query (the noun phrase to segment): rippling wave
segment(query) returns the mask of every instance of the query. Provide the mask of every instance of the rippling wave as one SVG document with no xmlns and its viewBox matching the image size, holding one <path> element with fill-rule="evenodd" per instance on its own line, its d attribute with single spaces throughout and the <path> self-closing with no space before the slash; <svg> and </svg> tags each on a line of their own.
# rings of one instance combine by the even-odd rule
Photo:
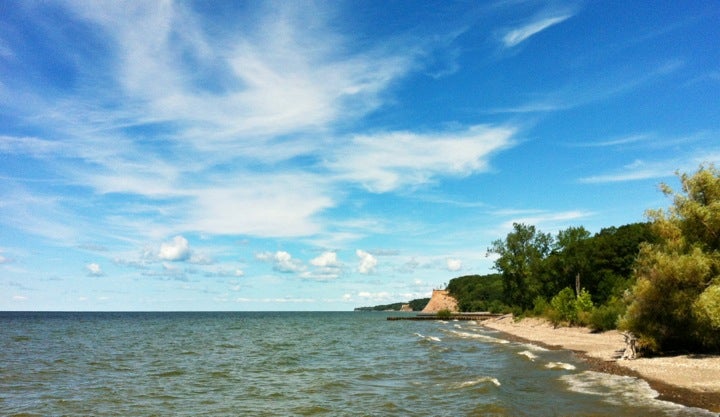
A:
<svg viewBox="0 0 720 417">
<path fill-rule="evenodd" d="M 703 411 L 656 400 L 657 394 L 639 380 L 588 371 L 584 364 L 575 360 L 571 353 L 547 350 L 505 340 L 500 333 L 484 330 L 477 322 L 385 321 L 386 313 L 346 313 L 0 313 L 0 415 L 16 416 L 97 415 L 145 416 L 150 415 L 196 416 L 396 416 L 419 415 L 442 416 L 530 416 L 541 415 L 616 416 L 657 415 L 680 416 L 702 415 Z"/>
</svg>

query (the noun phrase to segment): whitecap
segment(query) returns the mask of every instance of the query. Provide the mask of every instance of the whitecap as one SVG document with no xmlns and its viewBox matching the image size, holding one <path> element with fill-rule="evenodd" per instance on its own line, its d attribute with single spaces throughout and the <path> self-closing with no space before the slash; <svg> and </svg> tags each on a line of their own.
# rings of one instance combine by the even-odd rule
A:
<svg viewBox="0 0 720 417">
<path fill-rule="evenodd" d="M 459 329 L 463 327 L 462 326 L 458 324 L 455 324 L 454 327 Z"/>
<path fill-rule="evenodd" d="M 562 362 L 550 362 L 545 365 L 546 368 L 551 369 L 560 369 L 571 370 L 575 370 L 576 368 L 574 365 Z"/>
<path fill-rule="evenodd" d="M 429 341 L 440 342 L 441 340 L 441 339 L 435 336 L 425 336 L 419 333 L 414 333 L 414 335 L 423 340 Z"/>
<path fill-rule="evenodd" d="M 533 361 L 538 358 L 538 356 L 529 351 L 522 351 L 517 353 L 520 354 L 518 355 L 524 356 L 531 361 Z"/>
<path fill-rule="evenodd" d="M 670 412 L 680 415 L 705 416 L 718 416 L 716 414 L 704 409 L 687 407 L 682 405 L 657 399 L 659 395 L 646 381 L 634 377 L 613 375 L 594 371 L 586 371 L 579 373 L 560 376 L 560 380 L 567 383 L 569 391 L 604 397 L 605 402 L 618 405 L 643 405 L 661 410 L 665 413 Z"/>
<path fill-rule="evenodd" d="M 541 346 L 529 343 L 521 343 L 520 345 L 530 351 L 543 352 L 549 351 L 549 349 L 542 347 Z"/>
<path fill-rule="evenodd" d="M 451 388 L 458 389 L 476 386 L 480 384 L 491 383 L 496 386 L 500 386 L 501 384 L 497 378 L 486 376 L 476 379 L 462 382 L 451 385 Z"/>
<path fill-rule="evenodd" d="M 482 334 L 466 332 L 450 330 L 448 332 L 458 337 L 463 338 L 467 338 L 478 339 L 487 342 L 503 344 L 507 344 L 511 342 L 510 341 L 503 339 L 493 337 Z"/>
</svg>

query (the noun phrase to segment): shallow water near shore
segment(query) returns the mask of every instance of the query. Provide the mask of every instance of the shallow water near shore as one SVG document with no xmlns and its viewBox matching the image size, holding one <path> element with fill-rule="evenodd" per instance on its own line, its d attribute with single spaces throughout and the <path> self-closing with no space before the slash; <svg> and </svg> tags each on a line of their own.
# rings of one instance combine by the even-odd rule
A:
<svg viewBox="0 0 720 417">
<path fill-rule="evenodd" d="M 716 414 L 655 399 L 656 394 L 644 381 L 592 371 L 568 352 L 547 350 L 533 345 L 509 341 L 473 322 L 385 321 L 387 313 L 336 312 L 332 313 L 14 313 L 0 313 L 0 415 L 58 415 L 293 416 L 397 416 L 418 415 L 453 416 L 636 416 L 640 415 L 697 416 Z"/>
</svg>

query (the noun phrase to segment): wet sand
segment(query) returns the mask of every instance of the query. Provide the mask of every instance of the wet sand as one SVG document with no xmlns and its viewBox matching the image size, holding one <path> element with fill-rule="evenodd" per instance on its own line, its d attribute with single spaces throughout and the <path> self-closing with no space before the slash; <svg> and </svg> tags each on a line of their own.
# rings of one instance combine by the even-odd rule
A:
<svg viewBox="0 0 720 417">
<path fill-rule="evenodd" d="M 627 360 L 620 359 L 625 348 L 624 336 L 617 330 L 593 334 L 590 329 L 582 327 L 555 327 L 547 320 L 535 318 L 527 318 L 516 322 L 511 315 L 482 321 L 483 326 L 503 332 L 521 341 L 528 341 L 548 348 L 570 350 L 590 364 L 595 370 L 620 375 L 637 377 L 645 380 L 661 395 L 657 398 L 695 407 L 699 407 L 720 413 L 720 356 L 700 355 L 686 355 L 635 359 Z"/>
</svg>

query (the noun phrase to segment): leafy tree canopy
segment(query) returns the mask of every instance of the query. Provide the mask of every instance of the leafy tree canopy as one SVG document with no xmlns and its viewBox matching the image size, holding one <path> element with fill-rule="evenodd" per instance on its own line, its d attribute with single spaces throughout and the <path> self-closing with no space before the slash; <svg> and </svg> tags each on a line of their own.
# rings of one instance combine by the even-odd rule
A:
<svg viewBox="0 0 720 417">
<path fill-rule="evenodd" d="M 637 264 L 637 283 L 633 289 L 628 310 L 621 324 L 625 328 L 639 334 L 644 345 L 650 350 L 664 351 L 680 349 L 699 350 L 720 350 L 720 171 L 711 165 L 701 167 L 696 173 L 679 175 L 682 191 L 676 192 L 666 184 L 662 184 L 661 190 L 673 199 L 673 205 L 667 210 L 650 210 L 647 215 L 652 221 L 653 230 L 661 238 L 658 243 L 642 245 Z"/>
</svg>

